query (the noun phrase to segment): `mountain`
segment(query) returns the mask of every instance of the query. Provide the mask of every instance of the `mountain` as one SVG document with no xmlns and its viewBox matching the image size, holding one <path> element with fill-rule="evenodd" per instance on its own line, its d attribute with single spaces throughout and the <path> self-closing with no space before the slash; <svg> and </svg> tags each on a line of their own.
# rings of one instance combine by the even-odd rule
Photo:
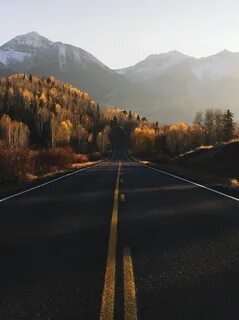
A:
<svg viewBox="0 0 239 320">
<path fill-rule="evenodd" d="M 129 80 L 144 86 L 145 90 L 149 91 L 156 95 L 156 101 L 157 109 L 150 107 L 152 116 L 167 122 L 177 121 L 182 120 L 191 121 L 196 111 L 208 108 L 225 108 L 230 107 L 239 121 L 239 93 L 238 89 L 239 85 L 239 53 L 234 53 L 227 50 L 223 50 L 217 54 L 207 57 L 198 59 L 193 57 L 188 56 L 176 51 L 151 56 L 131 67 L 116 71 Z"/>
<path fill-rule="evenodd" d="M 118 70 L 112 70 L 87 51 L 61 42 L 53 42 L 35 32 L 16 37 L 0 47 L 0 75 L 6 76 L 20 72 L 31 73 L 40 76 L 46 76 L 53 75 L 60 80 L 66 81 L 87 92 L 103 105 L 111 105 L 122 106 L 127 109 L 131 109 L 151 119 L 161 122 L 192 121 L 196 111 L 212 107 L 231 108 L 239 121 L 239 54 L 225 50 L 209 57 L 197 59 L 176 51 L 151 55 L 144 60 L 131 67 Z"/>
<path fill-rule="evenodd" d="M 106 66 L 91 54 L 84 50 L 61 42 L 53 42 L 43 37 L 36 32 L 32 32 L 27 34 L 16 37 L 0 47 L 0 75 L 7 76 L 16 73 L 22 72 L 35 74 L 39 76 L 46 76 L 53 75 L 60 80 L 68 82 L 87 92 L 103 105 L 111 105 L 111 104 L 137 109 L 137 105 L 142 106 L 146 106 L 153 93 L 145 94 L 142 98 L 142 93 L 144 89 L 128 80 Z"/>
<path fill-rule="evenodd" d="M 120 74 L 121 74 L 134 81 L 135 80 L 140 82 L 144 82 L 151 78 L 159 76 L 164 74 L 172 67 L 183 61 L 189 57 L 177 51 L 171 51 L 171 52 L 159 54 L 153 54 L 149 56 L 144 60 L 138 63 L 134 66 L 118 70 L 115 70 Z"/>
</svg>

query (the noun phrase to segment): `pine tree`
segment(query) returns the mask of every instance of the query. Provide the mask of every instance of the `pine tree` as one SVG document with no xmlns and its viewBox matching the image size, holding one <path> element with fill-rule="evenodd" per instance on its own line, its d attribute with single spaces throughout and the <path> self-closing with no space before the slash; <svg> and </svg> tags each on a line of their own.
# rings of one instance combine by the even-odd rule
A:
<svg viewBox="0 0 239 320">
<path fill-rule="evenodd" d="M 224 140 L 227 141 L 231 140 L 233 138 L 234 134 L 234 125 L 235 125 L 233 121 L 234 117 L 234 114 L 228 109 L 224 114 L 222 120 L 222 124 L 224 136 Z"/>
<path fill-rule="evenodd" d="M 155 133 L 158 134 L 159 132 L 159 125 L 158 121 L 156 121 L 155 126 Z"/>
<path fill-rule="evenodd" d="M 132 113 L 130 109 L 128 116 L 128 120 L 132 120 Z"/>
</svg>

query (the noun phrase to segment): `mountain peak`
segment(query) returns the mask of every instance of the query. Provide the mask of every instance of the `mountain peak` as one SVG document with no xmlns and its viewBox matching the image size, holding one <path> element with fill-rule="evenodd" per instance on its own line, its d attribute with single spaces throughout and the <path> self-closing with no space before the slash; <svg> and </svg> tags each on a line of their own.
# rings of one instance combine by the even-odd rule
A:
<svg viewBox="0 0 239 320">
<path fill-rule="evenodd" d="M 172 51 L 161 53 L 152 54 L 147 57 L 146 60 L 152 60 L 152 59 L 154 60 L 159 58 L 170 57 L 186 57 L 186 55 L 176 50 L 172 50 Z"/>
<path fill-rule="evenodd" d="M 216 56 L 230 56 L 234 54 L 234 53 L 226 49 L 223 50 L 216 54 Z"/>
<path fill-rule="evenodd" d="M 41 37 L 41 36 L 38 32 L 34 31 L 28 33 L 26 33 L 25 36 L 30 36 Z"/>
<path fill-rule="evenodd" d="M 47 48 L 50 44 L 51 46 L 52 42 L 35 31 L 32 31 L 32 32 L 17 36 L 2 46 L 1 49 L 6 50 L 12 50 L 22 52 L 34 52 L 40 49 L 42 49 Z"/>
</svg>

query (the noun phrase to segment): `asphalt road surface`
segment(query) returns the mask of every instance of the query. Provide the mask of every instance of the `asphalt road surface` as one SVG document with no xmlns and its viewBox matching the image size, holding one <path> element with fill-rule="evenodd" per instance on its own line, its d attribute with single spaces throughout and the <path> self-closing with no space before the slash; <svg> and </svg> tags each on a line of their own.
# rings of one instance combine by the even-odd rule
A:
<svg viewBox="0 0 239 320">
<path fill-rule="evenodd" d="M 127 157 L 122 150 L 118 150 L 111 161 L 106 161 L 92 167 L 23 194 L 0 202 L 0 320 L 77 320 L 92 319 L 109 320 L 113 319 L 137 320 L 199 319 L 218 320 L 239 319 L 239 202 L 131 161 Z"/>
</svg>

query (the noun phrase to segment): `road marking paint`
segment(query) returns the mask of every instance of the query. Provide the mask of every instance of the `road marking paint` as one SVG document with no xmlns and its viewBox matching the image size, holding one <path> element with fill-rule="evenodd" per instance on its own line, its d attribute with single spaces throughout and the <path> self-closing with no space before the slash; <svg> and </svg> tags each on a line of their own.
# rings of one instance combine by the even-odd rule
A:
<svg viewBox="0 0 239 320">
<path fill-rule="evenodd" d="M 120 197 L 121 201 L 121 202 L 125 202 L 125 194 L 121 193 Z"/>
<path fill-rule="evenodd" d="M 124 278 L 124 319 L 127 320 L 137 320 L 137 310 L 136 293 L 134 277 L 132 260 L 131 255 L 130 248 L 126 247 L 127 248 L 124 248 L 123 260 Z"/>
<path fill-rule="evenodd" d="M 121 162 L 119 162 L 115 190 L 114 195 L 114 199 L 112 215 L 110 231 L 109 243 L 108 248 L 108 255 L 107 257 L 106 268 L 104 286 L 102 298 L 102 303 L 101 307 L 100 320 L 113 320 L 114 314 L 115 290 L 116 265 L 116 259 L 117 237 L 118 211 L 119 193 L 119 184 L 120 176 Z"/>
<path fill-rule="evenodd" d="M 198 187 L 214 193 L 230 199 L 235 201 L 239 202 L 239 198 L 234 197 L 227 194 L 205 186 L 192 181 L 175 175 L 159 169 L 152 167 L 148 166 L 138 162 L 140 165 L 152 170 L 159 172 L 177 179 L 185 182 L 189 183 Z"/>
<path fill-rule="evenodd" d="M 60 180 L 76 174 L 80 172 L 84 171 L 97 166 L 101 164 L 104 161 L 100 161 L 100 162 L 94 165 L 88 167 L 82 168 L 78 170 L 72 172 L 59 177 L 51 180 L 47 182 L 40 184 L 36 186 L 22 191 L 6 197 L 1 199 L 0 198 L 0 203 L 6 201 L 24 194 L 29 192 L 43 187 L 52 183 L 56 182 Z"/>
</svg>

